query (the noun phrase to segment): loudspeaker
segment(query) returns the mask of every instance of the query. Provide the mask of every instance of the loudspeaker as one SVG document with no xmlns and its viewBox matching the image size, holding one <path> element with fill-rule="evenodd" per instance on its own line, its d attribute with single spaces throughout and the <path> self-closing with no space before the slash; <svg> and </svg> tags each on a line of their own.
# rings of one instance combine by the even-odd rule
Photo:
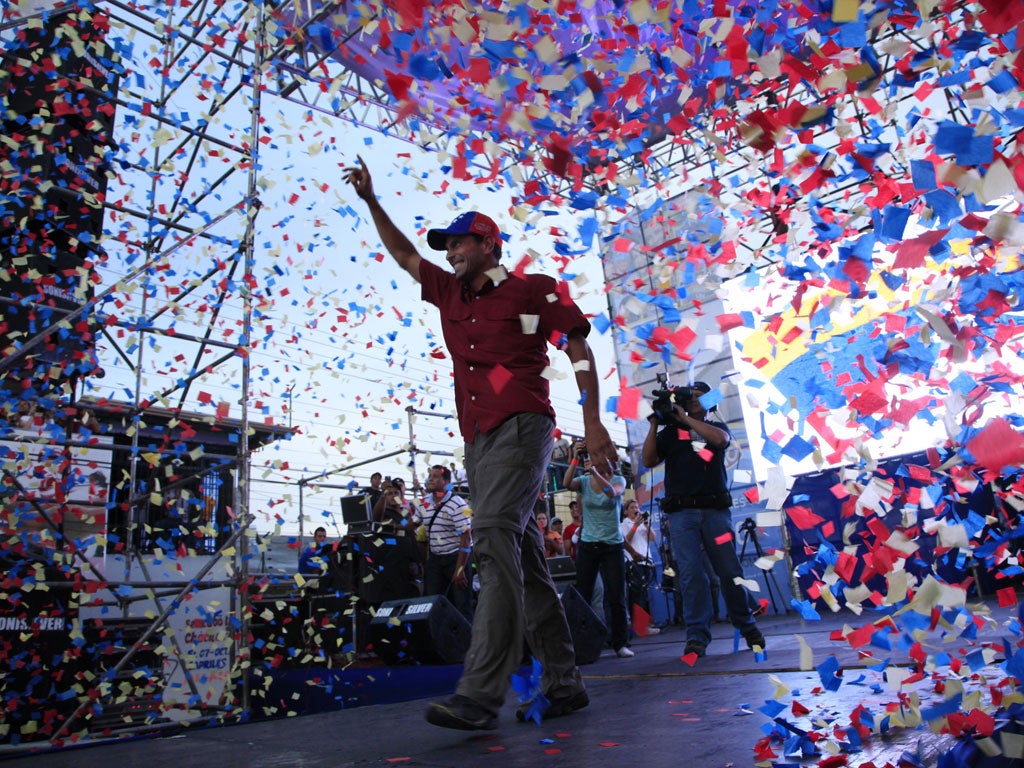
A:
<svg viewBox="0 0 1024 768">
<path fill-rule="evenodd" d="M 290 667 L 301 666 L 300 662 L 306 654 L 306 639 L 305 634 L 310 609 L 308 601 L 303 599 L 253 600 L 250 625 L 252 653 L 253 659 L 258 663 L 266 662 L 273 667 Z"/>
<path fill-rule="evenodd" d="M 557 591 L 561 594 L 570 586 L 575 583 L 576 573 L 575 563 L 569 555 L 546 558 L 546 563 L 550 574 L 555 585 Z"/>
<path fill-rule="evenodd" d="M 0 69 L 0 128 L 13 141 L 0 145 L 0 161 L 7 169 L 0 182 L 0 237 L 7 253 L 23 258 L 36 257 L 36 263 L 26 265 L 48 277 L 60 275 L 56 269 L 46 269 L 46 260 L 63 251 L 83 261 L 102 253 L 98 245 L 102 235 L 103 205 L 110 168 L 107 146 L 116 147 L 112 136 L 119 78 L 124 70 L 119 53 L 104 41 L 110 21 L 103 13 L 75 7 L 46 15 L 40 24 L 29 24 L 18 30 L 13 41 L 2 53 L 3 65 Z"/>
<path fill-rule="evenodd" d="M 345 536 L 345 544 L 351 555 L 355 578 L 355 588 L 361 598 L 374 607 L 385 602 L 415 598 L 421 593 L 420 582 L 423 569 L 420 552 L 414 536 L 405 532 L 391 532 L 382 531 Z"/>
<path fill-rule="evenodd" d="M 318 649 L 327 657 L 342 655 L 364 653 L 370 641 L 369 625 L 371 618 L 368 606 L 354 594 L 315 596 L 308 598 L 310 606 L 310 619 L 307 629 L 307 641 L 311 647 Z"/>
<path fill-rule="evenodd" d="M 83 663 L 92 646 L 80 648 L 70 640 L 77 634 L 78 610 L 70 588 L 54 585 L 44 589 L 26 590 L 15 595 L 5 592 L 0 600 L 0 663 L 5 671 L 0 677 L 0 695 L 5 704 L 0 720 L 0 743 L 16 744 L 22 741 L 37 741 L 49 739 L 76 707 L 75 682 L 84 667 L 91 675 L 98 670 Z M 5 567 L 15 581 L 30 573 L 42 581 L 67 582 L 69 573 L 42 562 L 5 560 Z"/>
<path fill-rule="evenodd" d="M 576 665 L 582 665 L 592 663 L 598 659 L 608 639 L 608 628 L 574 586 L 568 586 L 562 594 L 561 598 L 575 649 Z"/>
<path fill-rule="evenodd" d="M 52 118 L 42 131 L 8 130 L 19 143 L 18 147 L 0 149 L 0 158 L 13 169 L 0 184 L 5 202 L 3 221 L 4 243 L 22 257 L 35 256 L 37 263 L 28 265 L 46 275 L 60 275 L 55 269 L 46 269 L 46 257 L 59 252 L 67 252 L 82 260 L 98 257 L 103 230 L 103 204 L 110 168 L 106 149 L 95 134 L 85 129 L 76 120 Z"/>
<path fill-rule="evenodd" d="M 463 662 L 470 643 L 471 624 L 443 595 L 436 595 L 409 599 L 384 602 L 377 610 L 370 626 L 373 652 L 389 663 L 457 664 Z"/>
<path fill-rule="evenodd" d="M 101 135 L 103 142 L 110 139 L 120 78 L 125 71 L 119 51 L 106 42 L 110 21 L 105 13 L 77 7 L 49 13 L 40 24 L 31 23 L 17 29 L 2 53 L 4 66 L 0 72 L 0 93 L 6 106 L 5 116 L 13 124 L 24 125 L 29 122 L 18 117 L 38 115 L 60 117 L 75 116 L 89 130 Z"/>
<path fill-rule="evenodd" d="M 17 28 L 0 55 L 0 130 L 11 140 L 0 144 L 0 237 L 0 248 L 5 255 L 0 295 L 6 299 L 0 318 L 0 346 L 13 347 L 57 322 L 69 312 L 79 309 L 92 295 L 93 266 L 102 256 L 103 207 L 108 179 L 118 85 L 124 70 L 119 52 L 105 41 L 110 21 L 104 13 L 74 5 Z M 27 397 L 46 395 L 49 378 L 49 364 L 40 368 L 37 362 L 62 364 L 70 358 L 79 361 L 63 370 L 62 377 L 95 374 L 93 329 L 84 318 L 71 329 L 58 331 L 42 346 L 26 352 L 22 366 L 9 370 L 10 389 L 17 395 L 21 379 L 33 379 L 36 390 Z"/>
</svg>

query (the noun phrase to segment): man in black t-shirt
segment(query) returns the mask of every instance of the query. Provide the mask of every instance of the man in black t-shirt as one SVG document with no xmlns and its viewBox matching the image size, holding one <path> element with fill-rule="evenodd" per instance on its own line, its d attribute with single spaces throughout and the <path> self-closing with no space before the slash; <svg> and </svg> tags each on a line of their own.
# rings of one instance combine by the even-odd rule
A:
<svg viewBox="0 0 1024 768">
<path fill-rule="evenodd" d="M 648 417 L 650 427 L 642 449 L 642 462 L 649 468 L 665 461 L 665 494 L 661 506 L 667 514 L 671 548 L 677 564 L 683 600 L 683 616 L 687 632 L 686 654 L 705 655 L 711 636 L 710 628 L 713 614 L 709 581 L 703 565 L 703 548 L 719 578 L 730 621 L 741 632 L 749 647 L 764 649 L 765 640 L 753 617 L 745 588 L 734 581 L 744 575 L 736 551 L 730 510 L 731 502 L 724 461 L 725 452 L 732 438 L 727 426 L 718 420 L 710 421 L 702 397 L 711 391 L 705 382 L 695 382 L 692 387 L 677 388 L 668 402 L 656 402 L 654 412 Z"/>
</svg>

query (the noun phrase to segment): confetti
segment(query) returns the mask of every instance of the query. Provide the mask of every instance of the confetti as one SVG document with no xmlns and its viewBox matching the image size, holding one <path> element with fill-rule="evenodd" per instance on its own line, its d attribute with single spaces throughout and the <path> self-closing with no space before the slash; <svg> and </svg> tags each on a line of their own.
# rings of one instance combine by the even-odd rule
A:
<svg viewBox="0 0 1024 768">
<path fill-rule="evenodd" d="M 478 9 L 448 4 L 349 4 L 346 14 L 314 21 L 273 9 L 272 46 L 298 58 L 323 59 L 317 111 L 266 106 L 258 137 L 226 100 L 236 87 L 228 72 L 185 56 L 165 71 L 160 46 L 204 34 L 203 51 L 224 51 L 255 39 L 245 20 L 226 13 L 166 31 L 158 46 L 88 6 L 10 27 L 4 43 L 39 79 L 37 93 L 2 92 L 10 113 L 1 154 L 0 212 L 27 225 L 2 231 L 7 250 L 4 375 L 5 435 L 5 556 L 41 548 L 63 578 L 70 571 L 56 554 L 97 550 L 112 558 L 143 542 L 148 566 L 178 582 L 186 558 L 213 551 L 253 512 L 269 527 L 281 525 L 293 495 L 250 480 L 257 504 L 207 504 L 177 486 L 188 465 L 208 465 L 216 442 L 238 447 L 241 409 L 252 433 L 296 415 L 312 451 L 252 457 L 266 479 L 310 477 L 368 455 L 399 454 L 412 427 L 403 410 L 452 411 L 450 360 L 432 317 L 419 311 L 336 175 L 335 158 L 386 144 L 383 134 L 349 141 L 326 111 L 357 114 L 366 107 L 333 66 L 381 85 L 389 137 L 422 144 L 430 125 L 452 128 L 445 147 L 422 168 L 409 151 L 391 153 L 381 176 L 403 179 L 402 214 L 418 235 L 486 189 L 508 192 L 508 264 L 559 273 L 555 302 L 595 286 L 579 266 L 588 250 L 598 249 L 606 279 L 594 327 L 621 348 L 604 417 L 635 421 L 653 369 L 687 370 L 728 349 L 746 424 L 759 485 L 740 494 L 784 516 L 802 591 L 792 605 L 805 620 L 818 620 L 820 608 L 849 609 L 859 622 L 837 641 L 859 650 L 903 645 L 923 634 L 970 644 L 982 626 L 972 612 L 973 568 L 996 580 L 998 605 L 1012 608 L 1016 531 L 994 512 L 1021 509 L 1021 215 L 1019 7 L 996 3 L 929 15 L 927 4 L 874 7 L 843 0 L 822 9 L 784 4 L 589 3 L 570 15 L 551 4 L 512 2 L 497 24 Z M 70 424 L 76 445 L 134 439 L 145 480 L 131 489 L 126 475 L 94 478 L 95 455 L 82 453 L 61 474 L 72 380 L 97 401 L 118 403 L 131 416 Z M 82 88 L 51 76 L 88 46 L 94 56 Z M 134 601 L 140 588 L 92 581 L 81 590 L 79 612 L 99 592 Z M 104 672 L 65 691 L 71 700 L 95 701 L 111 689 Z M 976 651 L 933 656 L 928 669 L 965 664 L 972 672 L 992 659 Z M 828 483 L 787 502 L 797 469 L 828 473 Z M 92 627 L 67 662 L 90 658 L 124 638 L 91 636 Z M 116 507 L 137 496 L 148 511 L 135 530 L 118 520 Z M 54 196 L 40 180 L 57 154 L 72 160 Z M 931 447 L 893 465 L 881 460 L 927 432 Z M 294 662 L 274 637 L 258 641 L 270 666 Z M 989 724 L 976 708 L 940 714 L 983 732 Z M 52 737 L 56 723 L 45 719 L 18 729 L 25 740 Z M 40 494 L 61 513 L 59 525 L 43 521 L 31 502 Z M 806 733 L 788 732 L 784 755 L 806 754 Z M 197 526 L 161 523 L 178 508 L 194 508 Z M 259 216 L 238 177 L 254 169 Z M 226 362 L 252 364 L 252 378 L 229 380 Z M 152 95 L 191 81 L 191 91 L 169 101 Z M 502 394 L 510 373 L 499 366 L 487 379 Z M 255 556 L 233 541 L 222 550 L 227 559 Z M 536 333 L 536 315 L 522 315 L 518 330 Z M 12 570 L 13 587 L 30 585 L 34 575 Z M 20 346 L 44 327 L 48 337 L 26 351 Z M 188 338 L 207 338 L 201 354 L 185 347 Z M 117 82 L 117 99 L 92 99 Z M 665 148 L 687 147 L 684 165 Z M 170 411 L 171 421 L 154 422 L 153 409 Z M 1021 752 L 1007 731 L 1003 751 Z"/>
</svg>

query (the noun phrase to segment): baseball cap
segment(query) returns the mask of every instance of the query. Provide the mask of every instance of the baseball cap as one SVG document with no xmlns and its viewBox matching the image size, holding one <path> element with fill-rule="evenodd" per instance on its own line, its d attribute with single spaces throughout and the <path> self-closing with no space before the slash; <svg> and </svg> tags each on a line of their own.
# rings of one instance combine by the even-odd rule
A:
<svg viewBox="0 0 1024 768">
<path fill-rule="evenodd" d="M 496 223 L 490 217 L 478 212 L 469 212 L 458 215 L 445 229 L 430 229 L 427 233 L 427 242 L 432 249 L 441 251 L 446 250 L 446 239 L 448 235 L 476 234 L 482 236 L 492 236 L 495 240 L 500 242 L 501 232 Z"/>
</svg>

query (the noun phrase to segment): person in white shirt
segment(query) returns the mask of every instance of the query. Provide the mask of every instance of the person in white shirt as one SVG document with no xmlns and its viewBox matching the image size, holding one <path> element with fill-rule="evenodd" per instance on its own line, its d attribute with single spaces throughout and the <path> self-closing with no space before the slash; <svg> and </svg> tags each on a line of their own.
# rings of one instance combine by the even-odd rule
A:
<svg viewBox="0 0 1024 768">
<path fill-rule="evenodd" d="M 464 493 L 468 493 L 468 486 L 466 472 L 464 468 L 458 467 L 455 462 L 450 462 L 450 474 L 451 478 L 450 483 L 454 492 Z"/>
<path fill-rule="evenodd" d="M 624 517 L 619 527 L 624 541 L 624 554 L 626 561 L 626 578 L 628 594 L 627 599 L 628 605 L 638 605 L 650 615 L 650 605 L 646 589 L 655 576 L 654 565 L 650 558 L 651 545 L 657 540 L 646 514 L 641 514 L 639 504 L 636 499 L 629 499 L 624 508 Z M 650 627 L 646 634 L 657 634 L 658 628 Z"/>
<path fill-rule="evenodd" d="M 561 482 L 569 462 L 571 454 L 571 446 L 569 441 L 557 427 L 551 432 L 555 440 L 549 467 L 549 490 L 553 492 L 564 489 Z"/>
</svg>

